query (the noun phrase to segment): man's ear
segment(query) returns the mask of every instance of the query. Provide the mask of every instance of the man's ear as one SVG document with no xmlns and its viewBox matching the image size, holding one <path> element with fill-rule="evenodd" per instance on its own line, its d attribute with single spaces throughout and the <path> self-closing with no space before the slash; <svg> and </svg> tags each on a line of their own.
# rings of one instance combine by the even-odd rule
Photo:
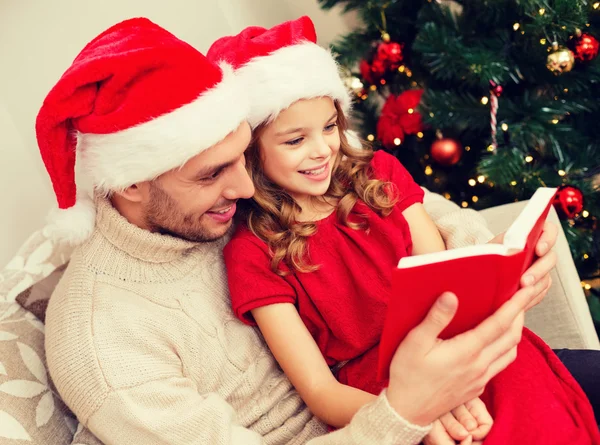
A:
<svg viewBox="0 0 600 445">
<path fill-rule="evenodd" d="M 119 192 L 114 192 L 122 198 L 132 203 L 140 203 L 147 200 L 149 192 L 149 183 L 146 181 L 140 183 L 134 184 L 128 187 L 124 190 Z"/>
</svg>

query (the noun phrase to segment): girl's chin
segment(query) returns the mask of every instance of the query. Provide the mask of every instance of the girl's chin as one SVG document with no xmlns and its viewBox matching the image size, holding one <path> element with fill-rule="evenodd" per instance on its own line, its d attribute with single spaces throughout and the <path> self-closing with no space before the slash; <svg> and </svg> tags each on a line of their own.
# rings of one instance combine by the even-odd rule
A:
<svg viewBox="0 0 600 445">
<path fill-rule="evenodd" d="M 319 197 L 324 196 L 329 188 L 330 183 L 329 180 L 326 184 L 318 185 L 319 186 L 297 188 L 291 195 L 295 198 L 308 198 Z"/>
</svg>

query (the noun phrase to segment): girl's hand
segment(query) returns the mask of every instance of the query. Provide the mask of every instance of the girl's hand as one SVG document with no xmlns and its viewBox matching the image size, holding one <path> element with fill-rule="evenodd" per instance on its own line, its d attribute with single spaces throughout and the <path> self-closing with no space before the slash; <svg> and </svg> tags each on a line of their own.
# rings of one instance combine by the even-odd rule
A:
<svg viewBox="0 0 600 445">
<path fill-rule="evenodd" d="M 493 420 L 486 407 L 479 397 L 477 397 L 446 414 L 439 419 L 444 428 L 452 438 L 458 441 L 465 441 L 470 435 L 474 441 L 482 441 L 490 431 L 493 424 Z"/>
<path fill-rule="evenodd" d="M 456 440 L 450 436 L 447 430 L 445 429 L 440 420 L 436 420 L 433 424 L 432 429 L 428 435 L 424 438 L 423 443 L 425 445 L 456 445 Z M 473 441 L 473 437 L 469 435 L 468 437 L 460 442 L 460 445 L 482 445 L 483 442 L 479 441 Z"/>
</svg>

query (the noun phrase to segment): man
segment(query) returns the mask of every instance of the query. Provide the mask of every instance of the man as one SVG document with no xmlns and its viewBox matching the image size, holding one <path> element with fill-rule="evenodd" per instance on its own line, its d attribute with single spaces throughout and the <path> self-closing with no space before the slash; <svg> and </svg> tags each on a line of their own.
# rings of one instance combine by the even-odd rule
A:
<svg viewBox="0 0 600 445">
<path fill-rule="evenodd" d="M 254 189 L 244 167 L 244 151 L 251 138 L 243 90 L 227 67 L 217 67 L 188 45 L 146 19 L 133 19 L 111 27 L 88 44 L 48 95 L 39 113 L 36 128 L 41 153 L 51 178 L 60 208 L 54 218 L 54 234 L 80 244 L 50 302 L 47 314 L 46 347 L 49 370 L 62 397 L 81 422 L 106 444 L 247 444 L 274 443 L 347 444 L 374 443 L 402 445 L 418 443 L 430 430 L 431 422 L 454 407 L 479 395 L 488 381 L 513 361 L 523 324 L 523 310 L 545 295 L 554 259 L 546 254 L 530 271 L 536 284 L 520 291 L 495 314 L 476 329 L 445 342 L 436 339 L 458 308 L 455 295 L 443 294 L 422 324 L 413 330 L 399 348 L 390 368 L 390 386 L 374 403 L 363 408 L 347 427 L 327 435 L 327 428 L 308 411 L 254 329 L 237 322 L 230 309 L 221 252 L 235 212 L 236 200 L 250 197 Z M 76 155 L 95 186 L 96 198 L 94 204 L 77 198 L 73 170 Z M 448 243 L 489 238 L 485 230 L 462 231 L 455 225 L 462 212 L 440 225 Z M 548 230 L 545 250 L 538 246 L 541 256 L 554 244 L 555 232 Z"/>
</svg>

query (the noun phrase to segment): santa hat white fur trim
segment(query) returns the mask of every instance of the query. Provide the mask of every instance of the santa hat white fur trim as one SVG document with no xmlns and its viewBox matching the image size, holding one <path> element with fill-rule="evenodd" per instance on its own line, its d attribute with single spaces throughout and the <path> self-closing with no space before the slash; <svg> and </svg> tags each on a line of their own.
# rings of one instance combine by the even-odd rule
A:
<svg viewBox="0 0 600 445">
<path fill-rule="evenodd" d="M 300 99 L 308 99 L 318 97 L 331 97 L 339 102 L 346 114 L 350 111 L 351 99 L 340 77 L 337 63 L 329 51 L 311 42 L 305 42 L 281 48 L 266 56 L 256 57 L 236 71 L 246 87 L 250 100 L 250 112 L 248 120 L 253 129 L 262 123 L 273 119 L 282 111 Z"/>
<path fill-rule="evenodd" d="M 223 63 L 221 67 L 223 74 L 222 81 L 192 102 L 152 120 L 124 130 L 109 134 L 78 134 L 77 152 L 85 172 L 92 177 L 94 187 L 103 192 L 120 191 L 138 182 L 151 180 L 168 171 L 181 166 L 190 159 L 219 142 L 246 120 L 249 108 L 246 92 L 230 65 Z"/>
<path fill-rule="evenodd" d="M 95 205 L 92 199 L 86 194 L 79 194 L 75 205 L 67 209 L 60 209 L 56 208 L 51 211 L 47 218 L 47 224 L 43 230 L 44 235 L 49 238 L 59 242 L 66 242 L 72 245 L 76 245 L 85 241 L 91 234 L 95 226 L 96 212 Z"/>
</svg>

